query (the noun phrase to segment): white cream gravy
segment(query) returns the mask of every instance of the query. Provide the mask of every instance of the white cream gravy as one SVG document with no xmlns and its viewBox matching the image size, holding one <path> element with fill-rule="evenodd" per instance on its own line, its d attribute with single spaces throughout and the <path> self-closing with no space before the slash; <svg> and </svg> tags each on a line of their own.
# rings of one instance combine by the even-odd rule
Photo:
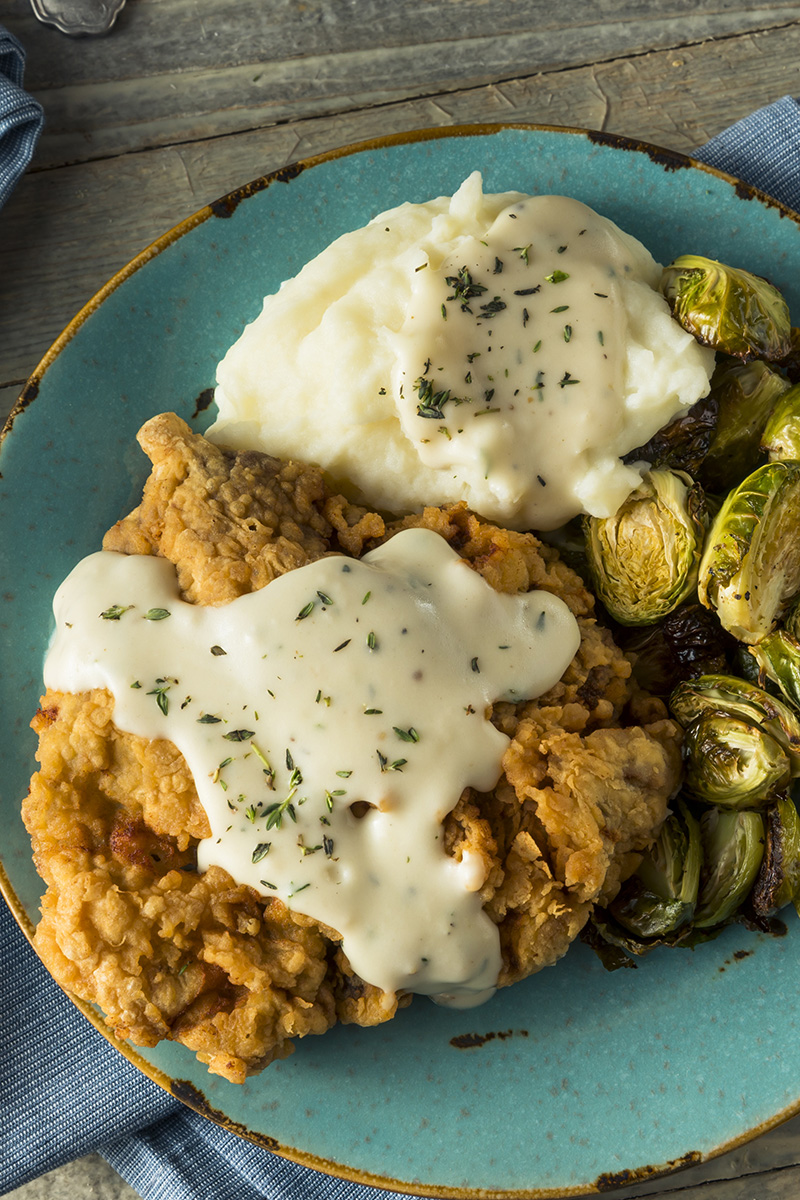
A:
<svg viewBox="0 0 800 1200">
<path fill-rule="evenodd" d="M 466 852 L 458 862 L 442 849 L 442 822 L 467 785 L 484 792 L 496 784 L 507 739 L 485 717 L 491 702 L 541 695 L 560 678 L 579 646 L 578 625 L 563 601 L 545 592 L 499 595 L 436 534 L 420 529 L 403 531 L 359 561 L 333 555 L 282 576 L 261 590 L 216 608 L 182 602 L 173 566 L 162 558 L 99 552 L 80 562 L 54 598 L 56 629 L 45 664 L 45 684 L 72 693 L 104 686 L 114 695 L 116 725 L 141 737 L 170 739 L 186 757 L 213 832 L 199 847 L 200 869 L 216 863 L 238 880 L 340 931 L 348 959 L 359 976 L 390 993 L 406 988 L 452 1004 L 478 1003 L 492 994 L 501 964 L 497 929 L 481 908 L 482 860 Z"/>
</svg>

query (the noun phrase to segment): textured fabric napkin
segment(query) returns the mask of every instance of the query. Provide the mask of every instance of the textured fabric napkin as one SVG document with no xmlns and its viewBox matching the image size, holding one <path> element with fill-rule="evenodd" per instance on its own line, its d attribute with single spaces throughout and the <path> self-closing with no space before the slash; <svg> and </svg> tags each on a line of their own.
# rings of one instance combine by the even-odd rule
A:
<svg viewBox="0 0 800 1200">
<path fill-rule="evenodd" d="M 146 1200 L 381 1200 L 396 1196 L 303 1169 L 230 1134 L 177 1103 L 139 1073 L 90 1026 L 51 981 L 0 902 L 0 1193 L 92 1150 L 98 1150 Z M 788 205 L 800 209 L 800 107 L 787 96 L 727 130 L 698 151 L 696 157 L 772 194 Z M 4 143 L 0 147 L 0 180 L 3 176 Z"/>
<path fill-rule="evenodd" d="M 30 162 L 43 122 L 42 106 L 23 90 L 24 51 L 17 39 L 0 24 L 0 207 L 5 203 L 16 183 Z"/>
</svg>

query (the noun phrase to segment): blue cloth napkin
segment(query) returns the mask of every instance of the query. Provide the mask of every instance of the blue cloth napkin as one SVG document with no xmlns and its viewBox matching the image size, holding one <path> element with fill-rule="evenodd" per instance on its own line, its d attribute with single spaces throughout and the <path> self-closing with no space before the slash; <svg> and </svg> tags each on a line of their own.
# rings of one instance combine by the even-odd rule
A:
<svg viewBox="0 0 800 1200">
<path fill-rule="evenodd" d="M 43 111 L 41 105 L 22 89 L 25 53 L 17 39 L 0 24 L 0 208 L 5 203 L 18 180 L 29 164 L 43 123 Z"/>
<path fill-rule="evenodd" d="M 396 1196 L 301 1168 L 228 1133 L 173 1100 L 111 1048 L 56 987 L 22 937 L 4 905 L 0 904 L 0 1131 L 0 1194 L 89 1151 L 99 1151 L 145 1200 L 353 1200 L 389 1200 Z M 800 107 L 787 96 L 731 127 L 696 152 L 695 157 L 769 193 L 784 203 L 800 210 Z M 0 181 L 3 177 L 6 143 L 0 144 Z"/>
</svg>

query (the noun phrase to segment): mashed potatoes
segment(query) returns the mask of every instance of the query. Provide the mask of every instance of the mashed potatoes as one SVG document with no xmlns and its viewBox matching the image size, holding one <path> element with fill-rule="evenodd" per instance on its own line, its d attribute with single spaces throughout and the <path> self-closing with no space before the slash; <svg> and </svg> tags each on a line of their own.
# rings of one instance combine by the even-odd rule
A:
<svg viewBox="0 0 800 1200">
<path fill-rule="evenodd" d="M 317 462 L 342 486 L 379 508 L 395 512 L 462 500 L 482 515 L 515 528 L 554 529 L 580 512 L 609 516 L 638 482 L 639 472 L 619 460 L 707 392 L 714 357 L 675 324 L 657 287 L 661 270 L 643 246 L 585 206 L 568 198 L 483 194 L 479 175 L 473 174 L 453 197 L 402 205 L 337 240 L 271 297 L 218 367 L 218 418 L 211 439 Z"/>
</svg>

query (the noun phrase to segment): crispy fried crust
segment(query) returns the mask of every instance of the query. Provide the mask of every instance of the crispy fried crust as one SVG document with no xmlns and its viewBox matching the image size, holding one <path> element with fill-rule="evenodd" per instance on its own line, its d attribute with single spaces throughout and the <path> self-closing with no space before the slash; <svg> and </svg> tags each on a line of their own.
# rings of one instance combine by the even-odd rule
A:
<svg viewBox="0 0 800 1200">
<path fill-rule="evenodd" d="M 679 734 L 658 703 L 633 696 L 626 659 L 592 617 L 593 601 L 578 577 L 533 537 L 484 524 L 462 506 L 435 509 L 391 523 L 330 493 L 319 470 L 252 452 L 232 453 L 195 436 L 179 418 L 167 413 L 146 423 L 139 440 L 154 464 L 139 507 L 110 531 L 103 546 L 120 552 L 163 555 L 175 564 L 186 600 L 221 605 L 331 551 L 359 555 L 408 525 L 436 529 L 496 589 L 512 593 L 540 587 L 562 596 L 581 624 L 581 648 L 559 684 L 535 702 L 496 705 L 493 720 L 511 740 L 498 786 L 488 795 L 466 790 L 445 824 L 447 850 L 458 857 L 468 848 L 485 859 L 484 907 L 499 928 L 503 960 L 501 985 L 520 979 L 561 958 L 598 901 L 606 903 L 634 868 L 660 823 L 679 779 Z M 37 868 L 47 884 L 35 945 L 61 985 L 99 1005 L 117 1035 L 148 1046 L 166 1038 L 182 1041 L 214 1072 L 236 1082 L 291 1052 L 294 1037 L 323 1032 L 338 1020 L 372 1026 L 390 1018 L 407 998 L 385 994 L 353 974 L 334 931 L 236 883 L 219 867 L 198 875 L 195 848 L 209 828 L 185 762 L 171 743 L 145 741 L 115 728 L 110 694 L 98 691 L 78 696 L 47 693 L 34 720 L 40 766 L 23 807 Z"/>
</svg>

